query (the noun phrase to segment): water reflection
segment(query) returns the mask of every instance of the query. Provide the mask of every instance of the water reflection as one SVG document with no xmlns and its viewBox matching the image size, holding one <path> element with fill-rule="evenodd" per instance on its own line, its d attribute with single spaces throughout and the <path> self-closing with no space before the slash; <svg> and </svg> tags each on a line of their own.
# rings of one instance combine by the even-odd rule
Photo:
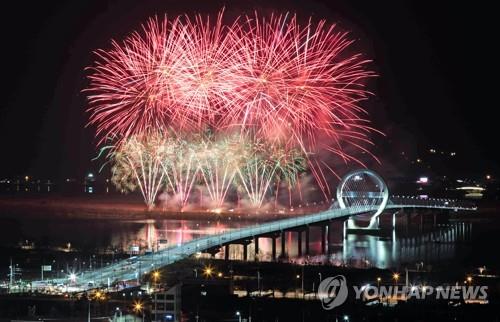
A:
<svg viewBox="0 0 500 322">
<path fill-rule="evenodd" d="M 284 233 L 284 244 L 280 233 L 273 238 L 267 237 L 259 238 L 259 251 L 256 255 L 254 242 L 247 245 L 247 258 L 252 260 L 256 258 L 261 261 L 273 261 L 273 239 L 275 243 L 275 253 L 277 260 L 281 259 L 358 267 L 392 268 L 409 263 L 423 262 L 427 265 L 454 259 L 461 256 L 460 248 L 464 241 L 470 240 L 472 232 L 472 224 L 460 222 L 432 226 L 423 230 L 411 231 L 389 230 L 379 236 L 356 234 L 346 234 L 343 228 L 343 222 L 331 222 L 328 226 L 310 226 L 309 231 L 309 247 L 307 252 L 305 232 L 301 232 L 301 244 L 302 254 L 299 254 L 299 232 L 291 231 Z M 18 220 L 4 220 L 0 228 L 0 245 L 16 243 L 34 244 L 36 248 L 49 246 L 55 249 L 67 248 L 69 242 L 75 251 L 83 250 L 98 253 L 120 252 L 127 253 L 155 251 L 205 236 L 222 233 L 230 230 L 256 224 L 251 222 L 228 220 L 215 221 L 191 220 L 148 220 L 136 221 L 96 220 L 41 219 L 26 221 Z M 228 250 L 230 259 L 240 260 L 244 258 L 244 245 L 230 245 Z M 226 258 L 224 246 L 215 258 Z"/>
<path fill-rule="evenodd" d="M 412 235 L 399 234 L 394 230 L 389 238 L 376 236 L 360 235 L 347 235 L 346 241 L 343 245 L 342 250 L 338 250 L 332 254 L 332 259 L 342 259 L 342 263 L 352 266 L 361 267 L 368 267 L 389 268 L 396 267 L 404 263 L 411 263 L 422 262 L 427 264 L 438 263 L 456 258 L 459 245 L 457 242 L 470 240 L 471 234 L 471 223 L 454 223 L 439 226 L 430 231 Z"/>
<path fill-rule="evenodd" d="M 303 231 L 300 240 L 303 255 L 299 256 L 299 233 L 291 231 L 284 233 L 285 244 L 282 251 L 281 235 L 274 236 L 276 258 L 286 258 L 293 261 L 306 261 L 310 263 L 316 263 L 360 267 L 394 268 L 406 263 L 424 262 L 428 265 L 454 259 L 457 255 L 459 243 L 470 239 L 473 225 L 465 222 L 444 224 L 427 229 L 427 231 L 401 232 L 394 229 L 378 236 L 362 234 L 346 234 L 340 222 L 327 225 L 325 237 L 326 252 L 322 253 L 321 240 L 322 236 L 321 227 L 310 227 L 309 255 L 305 254 L 306 245 Z M 142 223 L 142 227 L 134 234 L 124 232 L 113 236 L 112 243 L 119 246 L 124 250 L 130 249 L 130 245 L 138 245 L 141 249 L 156 250 L 166 247 L 180 244 L 203 236 L 220 233 L 246 225 L 241 223 L 201 222 L 168 220 L 161 222 L 149 221 Z M 259 252 L 255 254 L 255 242 L 247 245 L 247 258 L 252 260 L 256 257 L 261 261 L 272 261 L 273 257 L 273 237 L 260 237 L 259 242 Z M 244 260 L 244 245 L 234 244 L 229 247 L 229 258 L 235 260 Z M 216 254 L 215 258 L 225 258 L 225 249 L 221 248 L 220 252 Z"/>
<path fill-rule="evenodd" d="M 121 230 L 117 233 L 112 235 L 111 243 L 123 251 L 129 250 L 131 246 L 138 246 L 140 250 L 151 251 L 156 251 L 168 247 L 178 245 L 191 240 L 209 235 L 219 234 L 234 228 L 245 226 L 243 223 L 235 223 L 231 222 L 225 223 L 219 221 L 215 222 L 207 221 L 170 220 L 156 221 L 151 219 L 146 221 L 136 221 L 131 224 L 137 224 L 140 228 L 136 229 L 132 234 L 126 230 Z"/>
</svg>

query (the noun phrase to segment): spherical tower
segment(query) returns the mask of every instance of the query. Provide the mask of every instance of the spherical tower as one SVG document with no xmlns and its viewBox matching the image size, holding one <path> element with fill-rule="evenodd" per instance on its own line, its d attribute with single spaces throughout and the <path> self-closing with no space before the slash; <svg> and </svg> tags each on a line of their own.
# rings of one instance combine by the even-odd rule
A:
<svg viewBox="0 0 500 322">
<path fill-rule="evenodd" d="M 389 197 L 388 187 L 384 181 L 378 174 L 371 170 L 365 169 L 360 169 L 350 172 L 344 176 L 337 188 L 336 196 L 339 205 L 341 209 L 348 208 L 360 208 L 360 209 L 368 207 L 375 209 L 371 216 L 370 222 L 368 228 L 372 229 L 377 227 L 377 218 L 384 210 L 387 204 Z M 353 228 L 359 228 L 350 220 L 349 225 Z"/>
</svg>

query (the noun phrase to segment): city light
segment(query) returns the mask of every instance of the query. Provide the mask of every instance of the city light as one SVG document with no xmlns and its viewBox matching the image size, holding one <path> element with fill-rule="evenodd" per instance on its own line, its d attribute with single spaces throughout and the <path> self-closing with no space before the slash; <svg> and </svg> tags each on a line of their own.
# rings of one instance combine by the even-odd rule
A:
<svg viewBox="0 0 500 322">
<path fill-rule="evenodd" d="M 428 177 L 420 177 L 418 181 L 417 182 L 417 183 L 424 184 L 428 183 L 429 180 Z"/>
<path fill-rule="evenodd" d="M 133 306 L 133 310 L 137 313 L 142 311 L 144 307 L 143 303 L 139 301 L 135 301 L 137 302 L 134 302 Z"/>
<path fill-rule="evenodd" d="M 457 187 L 456 189 L 459 190 L 465 190 L 480 191 L 484 191 L 485 189 L 486 188 L 475 186 L 465 186 L 461 187 Z"/>
<path fill-rule="evenodd" d="M 100 291 L 96 291 L 94 294 L 94 299 L 99 300 L 104 300 L 106 297 L 104 293 Z"/>
<path fill-rule="evenodd" d="M 212 266 L 208 265 L 206 266 L 205 266 L 203 271 L 203 275 L 208 278 L 208 277 L 212 277 L 212 276 L 214 272 L 214 270 Z"/>
</svg>

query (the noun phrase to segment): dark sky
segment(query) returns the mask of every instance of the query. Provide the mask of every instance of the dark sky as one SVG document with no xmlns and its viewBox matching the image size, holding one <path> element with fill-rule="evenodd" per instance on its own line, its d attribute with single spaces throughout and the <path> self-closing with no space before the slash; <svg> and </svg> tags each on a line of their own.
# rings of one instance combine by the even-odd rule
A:
<svg viewBox="0 0 500 322">
<path fill-rule="evenodd" d="M 480 3 L 403 1 L 193 1 L 88 0 L 84 1 L 16 1 L 11 3 L 0 21 L 2 33 L 2 99 L 0 103 L 0 177 L 27 174 L 56 177 L 78 176 L 99 164 L 89 162 L 96 153 L 92 128 L 84 128 L 86 100 L 81 91 L 87 84 L 85 68 L 93 63 L 92 51 L 98 48 L 108 48 L 110 38 L 121 39 L 154 14 L 213 13 L 225 5 L 229 17 L 243 12 L 279 10 L 296 12 L 303 17 L 313 16 L 338 23 L 341 28 L 352 31 L 351 36 L 359 40 L 356 46 L 375 62 L 371 66 L 381 75 L 369 85 L 377 95 L 364 104 L 378 128 L 387 133 L 387 138 L 374 137 L 382 159 L 401 150 L 416 151 L 430 146 L 456 151 L 462 160 L 456 171 L 472 173 L 495 170 L 499 160 L 497 151 L 498 125 L 496 77 L 498 51 L 493 49 L 498 39 L 494 18 L 495 10 Z"/>
</svg>

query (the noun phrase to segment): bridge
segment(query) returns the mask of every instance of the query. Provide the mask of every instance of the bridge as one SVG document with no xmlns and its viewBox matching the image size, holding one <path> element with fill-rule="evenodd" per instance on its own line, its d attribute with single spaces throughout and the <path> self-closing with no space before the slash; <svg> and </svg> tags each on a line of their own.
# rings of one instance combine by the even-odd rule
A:
<svg viewBox="0 0 500 322">
<path fill-rule="evenodd" d="M 227 247 L 231 244 L 244 244 L 244 258 L 247 259 L 247 245 L 254 240 L 256 252 L 258 252 L 258 237 L 273 237 L 273 259 L 276 254 L 276 248 L 275 238 L 281 234 L 282 248 L 284 250 L 284 240 L 283 235 L 285 231 L 296 230 L 300 231 L 307 227 L 341 219 L 350 220 L 357 215 L 371 213 L 372 217 L 367 228 L 372 229 L 378 222 L 377 218 L 383 211 L 390 210 L 398 211 L 405 208 L 416 209 L 427 209 L 457 211 L 467 211 L 476 210 L 475 207 L 465 205 L 451 199 L 442 199 L 389 196 L 385 184 L 379 176 L 368 170 L 360 170 L 349 174 L 341 182 L 340 186 L 348 187 L 351 179 L 357 182 L 370 178 L 374 178 L 376 191 L 357 193 L 352 190 L 346 191 L 342 189 L 338 190 L 338 200 L 327 210 L 318 213 L 258 224 L 196 239 L 179 245 L 172 246 L 156 252 L 137 256 L 132 260 L 123 260 L 103 268 L 77 275 L 73 275 L 68 279 L 61 279 L 54 282 L 71 286 L 75 291 L 110 285 L 117 281 L 140 280 L 142 275 L 189 257 L 195 254 L 205 252 L 214 254 L 219 252 L 222 247 Z M 306 233 L 306 247 L 308 247 L 309 237 L 309 232 L 307 228 Z M 324 238 L 321 246 L 324 248 Z M 324 224 L 322 234 L 324 235 Z M 226 248 L 226 257 L 228 252 Z"/>
</svg>

